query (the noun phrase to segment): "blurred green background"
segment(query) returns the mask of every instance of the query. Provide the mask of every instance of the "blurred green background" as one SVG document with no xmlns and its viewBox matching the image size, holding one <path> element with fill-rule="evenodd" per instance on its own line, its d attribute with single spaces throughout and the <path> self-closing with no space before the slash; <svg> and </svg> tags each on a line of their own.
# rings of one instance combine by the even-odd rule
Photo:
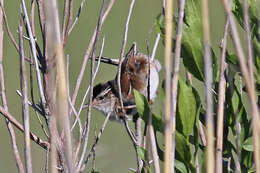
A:
<svg viewBox="0 0 260 173">
<path fill-rule="evenodd" d="M 136 168 L 135 151 L 123 125 L 115 122 L 109 122 L 96 149 L 96 167 L 97 171 L 109 173 L 129 172 L 128 168 Z M 68 39 L 67 44 L 65 49 L 65 53 L 70 55 L 70 91 L 73 92 L 76 79 L 80 69 L 85 52 L 96 25 L 102 0 L 87 0 L 77 24 Z M 136 0 L 130 22 L 126 51 L 128 50 L 133 42 L 137 42 L 137 50 L 147 54 L 147 46 L 146 39 L 149 44 L 150 53 L 151 52 L 157 32 L 153 27 L 155 23 L 155 18 L 161 11 L 161 6 L 162 2 L 157 0 Z M 118 58 L 120 54 L 126 18 L 127 18 L 130 0 L 124 1 L 116 1 L 102 28 L 100 40 L 105 36 L 105 44 L 103 54 L 104 56 Z M 14 92 L 20 88 L 19 79 L 19 56 L 9 39 L 5 31 L 4 40 L 4 64 L 8 104 L 10 113 L 22 124 L 21 103 L 20 97 Z M 0 134 L 1 138 L 0 157 L 0 164 L 1 172 L 18 172 L 15 164 L 11 146 L 9 133 L 6 127 L 4 118 L 1 115 L 0 124 Z M 220 1 L 210 1 L 210 9 L 212 44 L 219 56 L 218 44 L 219 46 L 222 37 L 224 22 L 224 13 Z M 5 6 L 10 28 L 16 39 L 18 38 L 17 30 L 20 17 L 20 6 L 19 1 L 9 1 L 5 0 Z M 33 168 L 34 172 L 44 172 L 45 158 L 45 151 L 37 145 L 32 142 L 32 146 Z M 116 73 L 116 67 L 102 64 L 96 78 L 95 83 L 105 82 L 114 78 Z M 92 144 L 94 140 L 93 134 L 96 127 L 98 131 L 104 122 L 104 117 L 101 113 L 94 110 L 92 118 L 90 142 Z M 31 111 L 31 131 L 44 139 L 44 135 L 37 119 L 33 111 Z M 89 64 L 88 66 L 81 87 L 78 98 L 77 105 L 81 102 L 85 90 L 89 83 Z M 23 134 L 15 128 L 20 153 L 23 158 Z M 163 68 L 163 45 L 161 40 L 155 57 L 161 62 Z M 161 95 L 159 92 L 157 101 L 154 112 L 161 113 L 164 107 L 161 101 Z M 78 0 L 74 2 L 74 18 L 81 2 L 82 1 Z M 86 120 L 86 110 L 81 115 L 82 120 Z M 40 38 L 39 26 L 37 22 L 37 36 Z M 164 68 L 159 74 L 163 79 Z M 63 7 L 61 0 L 59 6 L 61 10 Z M 98 46 L 98 53 L 101 46 L 101 40 Z M 24 52 L 29 56 L 29 51 Z M 29 0 L 27 6 L 29 12 Z M 34 93 L 37 95 L 36 88 Z M 62 14 L 62 9 L 59 13 Z"/>
</svg>

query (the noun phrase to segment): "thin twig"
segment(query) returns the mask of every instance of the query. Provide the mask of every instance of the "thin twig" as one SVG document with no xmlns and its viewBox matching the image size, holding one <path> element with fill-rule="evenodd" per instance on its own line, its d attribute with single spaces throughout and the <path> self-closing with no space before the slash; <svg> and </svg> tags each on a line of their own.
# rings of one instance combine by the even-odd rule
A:
<svg viewBox="0 0 260 173">
<path fill-rule="evenodd" d="M 156 39 L 153 49 L 152 54 L 150 59 L 152 63 L 153 59 L 154 60 L 157 48 L 159 43 L 160 37 L 160 33 L 158 33 L 156 37 Z"/>
<path fill-rule="evenodd" d="M 37 82 L 39 90 L 38 89 L 40 97 L 41 101 L 41 102 L 44 108 L 46 107 L 46 101 L 45 96 L 43 90 L 41 75 L 37 58 L 36 46 L 34 37 L 33 36 L 32 32 L 28 15 L 26 7 L 25 2 L 26 1 L 22 0 L 22 5 L 24 16 L 25 16 L 26 26 L 28 30 L 29 38 L 30 36 L 30 41 L 31 49 L 34 60 L 35 67 L 36 71 Z"/>
<path fill-rule="evenodd" d="M 27 103 L 29 106 L 30 106 L 37 112 L 44 116 L 44 113 L 33 103 L 28 100 Z M 24 96 L 22 94 L 19 90 L 16 90 L 16 92 L 20 97 Z"/>
<path fill-rule="evenodd" d="M 22 94 L 23 95 L 22 100 L 22 110 L 24 129 L 24 144 L 25 148 L 24 152 L 25 156 L 26 170 L 27 173 L 32 173 L 32 159 L 31 154 L 30 135 L 30 130 L 29 111 L 29 107 L 27 103 L 28 101 L 28 92 L 27 83 L 26 72 L 24 54 L 24 48 L 23 39 L 22 37 L 23 33 L 21 23 L 19 23 L 19 28 L 18 26 L 19 34 L 19 42 L 20 62 L 20 82 Z"/>
<path fill-rule="evenodd" d="M 148 128 L 150 143 L 152 154 L 154 168 L 154 172 L 156 173 L 160 173 L 160 169 L 158 153 L 157 148 L 155 136 L 154 132 L 154 128 L 152 122 L 152 113 L 150 110 L 149 115 Z M 153 51 L 151 57 L 149 61 L 149 74 L 147 90 L 148 90 L 148 100 L 150 100 L 150 80 L 154 80 L 149 78 L 151 77 L 150 70 L 150 61 L 151 63 L 154 59 L 156 51 L 160 38 L 160 33 L 158 33 L 156 39 L 153 49 Z"/>
<path fill-rule="evenodd" d="M 98 143 L 100 139 L 102 134 L 103 134 L 105 128 L 111 114 L 112 113 L 108 113 L 104 122 L 101 129 L 100 130 L 96 138 L 94 143 L 91 148 L 89 152 L 83 165 L 82 166 L 81 171 L 83 171 L 85 167 L 88 162 L 88 161 L 92 154 L 95 150 L 95 148 Z"/>
<path fill-rule="evenodd" d="M 5 13 L 4 14 L 2 3 L 3 5 L 3 0 L 0 0 L 1 9 L 3 9 L 0 12 L 0 99 L 3 105 L 3 107 L 7 112 L 8 110 L 8 108 L 6 95 L 5 80 L 4 76 L 3 59 L 3 38 L 4 34 L 3 29 L 3 16 L 5 16 L 6 18 Z M 6 125 L 10 135 L 12 147 L 13 152 L 15 161 L 18 169 L 19 173 L 24 173 L 24 171 L 23 162 L 22 162 L 16 141 L 16 137 L 14 129 L 12 125 L 6 117 L 5 119 Z"/>
<path fill-rule="evenodd" d="M 178 12 L 178 23 L 176 37 L 175 49 L 174 64 L 173 75 L 172 82 L 171 97 L 172 103 L 171 108 L 172 106 L 171 118 L 173 127 L 172 144 L 171 159 L 172 157 L 172 168 L 170 169 L 174 170 L 175 160 L 175 139 L 176 121 L 177 99 L 178 87 L 178 83 L 180 64 L 181 48 L 182 32 L 183 24 L 184 12 L 185 4 L 185 0 L 179 0 L 178 3 L 179 7 Z"/>
<path fill-rule="evenodd" d="M 208 0 L 202 0 L 201 2 L 202 16 L 203 35 L 204 51 L 204 66 L 205 86 L 206 106 L 206 126 L 207 136 L 206 157 L 207 163 L 206 168 L 206 172 L 209 173 L 215 172 L 215 166 L 214 145 L 214 133 L 213 112 L 213 107 L 212 86 L 213 79 L 212 74 L 212 61 L 211 57 L 210 38 L 209 18 L 208 9 Z"/>
<path fill-rule="evenodd" d="M 216 173 L 222 173 L 222 161 L 223 141 L 223 130 L 224 110 L 225 95 L 226 87 L 225 73 L 225 67 L 226 66 L 225 62 L 226 50 L 227 44 L 227 40 L 229 25 L 229 21 L 230 20 L 226 19 L 224 34 L 221 45 L 222 49 L 221 59 L 220 68 L 220 75 L 218 97 L 218 108 L 217 115 L 218 119 L 217 122 L 217 136 L 216 140 L 217 140 L 216 144 L 217 149 L 216 154 Z"/>
<path fill-rule="evenodd" d="M 71 128 L 73 130 L 75 126 L 77 121 L 80 123 L 80 119 L 79 117 L 84 106 L 85 101 L 87 97 L 90 87 L 90 85 L 89 85 L 85 93 L 83 98 L 79 109 L 77 113 L 75 114 L 76 118 L 74 121 L 74 122 Z M 100 53 L 99 57 L 98 58 L 98 62 L 93 78 L 95 79 L 96 76 L 98 71 L 99 71 L 100 61 L 101 58 L 103 53 L 104 45 L 105 41 L 105 37 L 103 37 L 102 42 Z"/>
<path fill-rule="evenodd" d="M 96 31 L 97 33 L 97 27 L 96 27 L 93 34 L 89 44 L 88 48 L 85 53 L 81 68 L 81 69 L 78 75 L 76 83 L 72 97 L 72 104 L 75 105 L 76 100 L 78 93 L 83 77 L 86 67 L 87 62 L 92 49 L 95 41 Z M 100 26 L 101 28 L 108 15 L 111 9 L 112 8 L 115 1 L 116 0 L 110 0 L 110 3 L 109 3 L 107 8 L 101 20 Z M 70 115 L 71 113 L 73 111 L 70 111 Z"/>
<path fill-rule="evenodd" d="M 123 110 L 124 110 L 123 107 L 122 95 L 121 90 L 121 83 L 120 85 L 121 77 L 121 67 L 123 59 L 125 49 L 127 40 L 128 31 L 130 19 L 132 12 L 133 7 L 135 2 L 135 0 L 132 0 L 129 8 L 128 16 L 126 22 L 124 31 L 124 35 L 122 45 L 119 61 L 118 71 L 117 76 L 117 81 L 119 97 L 121 108 Z"/>
<path fill-rule="evenodd" d="M 94 68 L 96 53 L 97 45 L 101 29 L 102 23 L 101 25 L 104 11 L 104 7 L 106 2 L 106 0 L 103 0 L 98 20 L 96 33 L 92 53 L 91 69 L 90 84 L 90 89 L 89 102 L 87 118 L 86 122 L 84 126 L 84 135 L 83 140 L 84 142 L 83 149 L 79 162 L 77 166 L 77 171 L 81 170 L 82 164 L 83 164 L 86 151 L 87 147 L 89 134 L 90 128 L 91 116 L 92 102 L 93 94 L 94 76 Z"/>
<path fill-rule="evenodd" d="M 1 106 L 0 107 L 0 113 L 6 118 L 16 127 L 23 133 L 24 133 L 24 129 L 23 125 L 18 122 L 12 115 Z M 49 143 L 48 142 L 43 140 L 31 132 L 30 131 L 30 136 L 31 140 L 32 140 L 37 144 L 41 146 L 42 148 L 47 149 L 49 147 Z"/>
<path fill-rule="evenodd" d="M 252 114 L 252 121 L 253 137 L 254 151 L 254 155 L 255 167 L 256 173 L 260 173 L 260 153 L 259 134 L 259 126 L 258 128 L 259 122 L 259 111 L 257 105 L 255 88 L 254 81 L 254 76 L 252 75 L 253 71 L 251 64 L 247 67 L 245 59 L 239 36 L 235 22 L 233 15 L 231 12 L 227 1 L 223 0 L 222 1 L 225 11 L 229 19 L 232 36 L 232 38 L 239 62 L 241 72 L 244 79 L 248 94 L 250 103 L 250 107 Z M 252 59 L 248 59 L 249 64 L 252 63 Z"/>
<path fill-rule="evenodd" d="M 85 0 L 82 0 L 80 6 L 78 10 L 77 15 L 73 23 L 69 29 L 68 32 L 68 36 L 70 34 L 77 22 L 80 16 L 82 10 L 85 3 Z"/>
<path fill-rule="evenodd" d="M 166 0 L 165 9 L 165 54 L 165 77 L 166 83 L 165 88 L 166 92 L 165 103 L 165 130 L 164 143 L 165 147 L 164 156 L 164 173 L 171 173 L 172 171 L 172 160 L 171 156 L 172 144 L 172 127 L 173 127 L 171 119 L 171 90 L 171 68 L 172 60 L 171 62 L 172 42 L 172 38 L 173 32 L 172 34 L 173 28 L 173 1 L 171 0 Z"/>
</svg>

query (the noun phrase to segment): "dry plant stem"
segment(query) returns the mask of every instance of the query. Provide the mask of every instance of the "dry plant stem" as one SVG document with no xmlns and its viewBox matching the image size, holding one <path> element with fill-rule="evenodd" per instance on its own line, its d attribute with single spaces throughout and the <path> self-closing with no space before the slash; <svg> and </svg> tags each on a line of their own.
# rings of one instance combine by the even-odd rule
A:
<svg viewBox="0 0 260 173">
<path fill-rule="evenodd" d="M 215 172 L 215 166 L 214 145 L 214 134 L 213 113 L 213 107 L 212 86 L 213 81 L 212 72 L 212 62 L 211 58 L 210 39 L 209 16 L 208 11 L 208 0 L 202 0 L 201 2 L 202 16 L 203 34 L 204 54 L 204 66 L 205 86 L 206 106 L 206 134 L 207 138 L 206 155 L 207 164 L 206 167 L 206 171 L 207 173 L 211 173 Z"/>
<path fill-rule="evenodd" d="M 172 170 L 172 160 L 171 156 L 172 144 L 172 139 L 173 127 L 171 119 L 171 77 L 172 67 L 171 69 L 172 62 L 171 58 L 172 54 L 171 55 L 172 51 L 173 22 L 173 0 L 166 0 L 165 3 L 165 48 L 164 52 L 165 56 L 165 75 L 166 87 L 165 108 L 164 106 L 165 112 L 165 125 L 164 142 L 165 148 L 164 153 L 164 173 L 170 173 L 175 170 Z"/>
<path fill-rule="evenodd" d="M 77 171 L 81 171 L 80 170 L 84 161 L 84 159 L 87 148 L 88 141 L 90 128 L 91 117 L 92 103 L 93 94 L 94 76 L 94 69 L 96 53 L 97 45 L 101 29 L 102 23 L 101 25 L 104 11 L 104 7 L 106 3 L 106 0 L 103 0 L 100 11 L 97 25 L 97 29 L 95 33 L 95 40 L 93 46 L 92 54 L 91 65 L 90 72 L 91 70 L 90 79 L 90 88 L 89 103 L 88 110 L 87 119 L 85 123 L 83 133 L 84 133 L 83 140 L 84 144 L 83 145 L 83 149 L 79 162 L 77 166 Z"/>
<path fill-rule="evenodd" d="M 5 10 L 3 6 L 3 4 L 4 3 L 0 2 L 1 10 L 1 12 L 3 16 L 7 32 L 10 39 L 17 51 L 18 53 L 19 51 L 19 47 L 15 40 L 11 31 L 9 27 L 9 26 Z"/>
<path fill-rule="evenodd" d="M 128 31 L 130 19 L 132 12 L 135 1 L 136 0 L 132 0 L 130 5 L 128 15 L 125 26 L 124 31 L 124 35 L 123 39 L 122 46 L 120 54 L 118 70 L 117 77 L 117 81 L 119 96 L 120 103 L 122 110 L 124 110 L 123 107 L 122 95 L 121 90 L 121 86 L 120 82 L 121 78 L 121 67 L 123 59 L 125 49 L 127 40 Z"/>
<path fill-rule="evenodd" d="M 69 1 L 70 0 L 64 0 L 63 14 L 62 25 L 62 39 L 64 43 L 65 38 L 65 34 L 66 30 L 65 32 L 66 28 L 66 20 L 68 16 Z"/>
<path fill-rule="evenodd" d="M 142 143 L 142 119 L 139 117 L 138 117 L 135 123 L 135 131 L 136 141 L 136 145 L 139 147 L 141 147 Z M 142 160 L 138 154 L 137 155 L 137 169 L 140 173 L 142 168 L 143 167 L 143 163 Z"/>
<path fill-rule="evenodd" d="M 73 0 L 66 0 L 64 6 L 65 4 L 64 9 L 63 20 L 62 33 L 63 39 L 62 37 L 63 43 L 65 45 L 67 38 L 68 34 L 68 30 L 70 27 L 72 22 L 73 12 Z"/>
<path fill-rule="evenodd" d="M 72 98 L 72 104 L 75 105 L 76 100 L 77 96 L 83 77 L 86 67 L 87 62 L 91 51 L 93 47 L 97 30 L 97 28 L 96 28 L 91 39 L 87 50 L 86 50 L 82 64 L 81 69 L 77 78 L 76 84 Z M 112 8 L 115 1 L 116 0 L 110 0 L 110 3 L 109 3 L 107 8 L 103 16 L 102 17 L 100 26 L 101 28 L 103 24 L 111 9 Z M 70 111 L 70 115 L 71 113 L 73 111 Z"/>
<path fill-rule="evenodd" d="M 3 33 L 4 35 L 3 28 L 3 12 L 1 9 L 0 14 L 0 100 L 2 101 L 3 107 L 7 112 L 8 110 L 8 108 L 6 96 L 5 81 L 4 77 L 3 60 Z M 24 170 L 23 163 L 20 156 L 17 145 L 16 141 L 16 137 L 15 132 L 12 125 L 6 117 L 6 122 L 7 128 L 9 132 L 11 138 L 11 142 L 14 156 L 15 160 L 19 173 L 24 173 Z M 3 9 L 2 4 L 3 4 L 3 0 L 0 0 L 1 6 L 2 10 Z"/>
<path fill-rule="evenodd" d="M 101 129 L 100 130 L 96 138 L 94 143 L 91 147 L 89 152 L 83 165 L 82 164 L 82 168 L 80 170 L 81 172 L 84 171 L 85 167 L 88 162 L 89 159 L 95 151 L 95 148 L 98 143 L 100 139 L 102 134 L 103 134 L 105 128 L 111 114 L 112 113 L 108 113 L 104 122 Z"/>
<path fill-rule="evenodd" d="M 177 28 L 175 48 L 174 65 L 172 82 L 171 97 L 172 102 L 170 103 L 172 104 L 171 107 L 172 110 L 171 115 L 172 126 L 173 131 L 172 138 L 172 147 L 171 154 L 172 164 L 172 168 L 170 169 L 174 170 L 174 168 L 175 162 L 174 164 L 175 158 L 175 140 L 176 120 L 176 108 L 177 102 L 178 86 L 178 82 L 180 65 L 181 47 L 182 32 L 183 24 L 184 12 L 185 4 L 185 0 L 179 0 L 178 3 L 179 7 L 178 8 L 178 24 Z"/>
<path fill-rule="evenodd" d="M 31 154 L 30 135 L 30 130 L 29 111 L 29 107 L 27 103 L 28 101 L 28 92 L 27 83 L 26 72 L 24 50 L 23 38 L 22 37 L 23 33 L 21 23 L 20 23 L 18 28 L 19 34 L 19 42 L 20 62 L 20 82 L 22 94 L 22 113 L 23 117 L 24 133 L 24 141 L 25 151 L 24 149 L 25 158 L 26 172 L 28 173 L 32 173 L 32 159 Z"/>
<path fill-rule="evenodd" d="M 242 73 L 243 78 L 244 78 L 249 98 L 251 111 L 252 113 L 252 123 L 253 135 L 254 153 L 254 157 L 256 173 L 260 173 L 260 148 L 259 141 L 260 143 L 259 132 L 259 126 L 258 128 L 259 122 L 259 111 L 257 105 L 255 88 L 253 75 L 251 75 L 253 70 L 251 65 L 250 64 L 247 69 L 246 62 L 246 61 L 241 44 L 239 36 L 234 19 L 234 18 L 230 10 L 228 3 L 224 0 L 222 0 L 225 10 L 230 22 L 230 26 L 234 45 L 236 51 L 240 66 L 240 69 Z M 248 61 L 253 61 L 249 59 L 248 59 Z M 249 64 L 251 63 L 253 62 L 249 62 Z"/>
<path fill-rule="evenodd" d="M 227 39 L 229 26 L 229 21 L 227 18 L 226 20 L 223 39 L 221 45 L 222 49 L 220 65 L 220 76 L 218 94 L 218 102 L 217 121 L 217 134 L 216 143 L 217 147 L 216 154 L 216 173 L 222 173 L 223 162 L 222 161 L 223 141 L 223 136 L 224 112 L 224 104 L 225 100 L 226 84 L 225 75 L 224 77 L 226 63 L 225 60 L 227 43 Z"/>
<path fill-rule="evenodd" d="M 75 26 L 79 18 L 83 7 L 85 3 L 85 0 L 82 0 L 79 8 L 75 19 L 73 23 L 69 29 L 68 27 L 68 35 L 69 35 Z"/>
<path fill-rule="evenodd" d="M 8 111 L 6 111 L 4 107 L 0 106 L 0 113 L 7 119 L 16 127 L 23 133 L 24 133 L 24 129 L 23 125 L 18 122 Z M 41 146 L 42 148 L 47 149 L 49 147 L 49 143 L 43 140 L 31 132 L 30 131 L 30 136 L 31 140 L 32 140 L 37 144 Z"/>
<path fill-rule="evenodd" d="M 152 54 L 150 59 L 152 60 L 150 61 L 153 61 L 155 57 L 156 51 L 159 43 L 160 37 L 160 33 L 158 33 L 156 37 L 156 39 L 153 49 Z"/>
<path fill-rule="evenodd" d="M 48 50 L 48 56 L 50 60 L 56 62 L 56 69 L 54 65 L 51 70 L 50 67 L 48 69 L 53 71 L 52 73 L 56 79 L 56 84 L 56 88 L 52 90 L 57 90 L 56 101 L 54 110 L 55 112 L 54 117 L 56 113 L 57 115 L 56 117 L 58 130 L 60 134 L 63 129 L 65 133 L 65 137 L 62 142 L 64 143 L 64 147 L 62 147 L 65 158 L 65 162 L 68 172 L 75 172 L 74 166 L 72 163 L 73 154 L 72 153 L 72 143 L 70 129 L 69 115 L 68 92 L 66 72 L 64 56 L 63 51 L 63 43 L 61 39 L 61 35 L 59 25 L 58 9 L 58 5 L 56 0 L 50 0 L 46 2 L 45 6 L 46 22 L 47 26 L 46 31 Z M 55 84 L 51 86 L 55 87 Z M 55 94 L 54 92 L 50 94 Z"/>
<path fill-rule="evenodd" d="M 254 78 L 253 67 L 253 56 L 252 45 L 250 33 L 251 29 L 250 29 L 248 13 L 248 5 L 246 0 L 244 0 L 242 1 L 243 9 L 243 13 L 244 25 L 246 41 L 247 55 L 247 61 L 249 72 L 249 74 L 251 78 L 252 79 Z M 254 85 L 254 81 L 252 80 L 251 83 L 252 81 L 251 85 Z"/>
<path fill-rule="evenodd" d="M 73 130 L 75 126 L 73 125 L 77 125 L 76 124 L 78 118 L 79 123 L 79 129 L 80 127 L 81 121 L 79 117 L 80 114 L 83 108 L 84 103 L 87 96 L 88 92 L 90 88 L 90 86 L 89 86 L 86 91 L 80 107 L 78 113 L 74 115 L 77 117 L 77 118 L 76 118 L 72 127 L 71 130 Z M 81 139 L 82 141 L 82 137 L 83 133 L 82 135 L 83 130 L 80 129 L 79 131 L 79 135 L 78 142 L 75 153 L 75 158 L 76 160 L 80 149 Z M 101 49 L 98 63 L 96 69 L 95 73 L 93 77 L 95 79 L 96 76 L 99 69 L 100 63 L 100 59 L 102 55 L 104 46 L 105 38 L 103 37 Z"/>
<path fill-rule="evenodd" d="M 150 142 L 152 154 L 154 169 L 155 173 L 160 173 L 160 167 L 159 162 L 156 142 L 153 125 L 152 124 L 152 112 L 149 113 L 148 129 Z M 154 60 L 155 55 L 156 51 L 160 38 L 160 33 L 158 33 L 156 39 L 153 49 L 153 51 L 151 57 L 151 61 Z M 150 90 L 149 91 L 150 86 L 150 79 L 149 77 L 148 85 L 148 100 L 150 100 L 150 94 L 149 96 Z M 149 69 L 149 75 L 150 77 L 150 68 Z M 150 63 L 149 66 L 150 67 Z"/>
<path fill-rule="evenodd" d="M 22 1 L 22 7 L 25 18 L 26 24 L 27 30 L 28 28 L 28 32 L 30 39 L 30 44 L 32 53 L 34 60 L 35 68 L 36 70 L 37 82 L 39 90 L 38 89 L 40 97 L 41 101 L 45 109 L 46 103 L 46 101 L 45 96 L 43 90 L 41 75 L 39 68 L 37 57 L 36 48 L 35 40 L 33 36 L 33 34 L 31 28 L 29 19 L 26 7 L 25 2 L 24 0 L 20 0 Z"/>
<path fill-rule="evenodd" d="M 35 0 L 32 0 L 31 3 L 30 18 L 31 16 L 30 20 L 31 18 L 31 22 L 32 32 L 35 37 Z"/>
<path fill-rule="evenodd" d="M 83 108 L 86 98 L 88 94 L 89 88 L 90 90 L 90 85 L 89 85 L 82 100 L 80 107 L 77 113 L 76 113 L 75 114 L 76 117 L 73 124 L 71 128 L 71 130 L 73 130 L 76 124 L 77 121 L 79 124 L 79 128 L 80 128 L 79 132 L 80 132 L 79 138 L 81 138 L 82 132 L 83 131 L 80 118 L 79 117 Z M 102 42 L 102 44 L 99 57 L 98 63 L 96 68 L 95 71 L 93 78 L 95 79 L 96 76 L 99 69 L 101 56 L 102 56 L 104 47 L 105 39 L 105 37 L 103 37 Z M 72 105 L 71 101 L 70 104 Z M 75 113 L 76 111 L 75 109 Z"/>
</svg>

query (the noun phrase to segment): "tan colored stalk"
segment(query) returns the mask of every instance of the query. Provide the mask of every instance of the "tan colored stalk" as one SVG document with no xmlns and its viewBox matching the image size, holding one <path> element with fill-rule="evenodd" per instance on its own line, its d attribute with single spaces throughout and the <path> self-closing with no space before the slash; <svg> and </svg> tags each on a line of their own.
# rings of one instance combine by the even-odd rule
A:
<svg viewBox="0 0 260 173">
<path fill-rule="evenodd" d="M 215 171 L 215 161 L 214 150 L 215 152 L 214 143 L 214 134 L 213 113 L 213 109 L 212 88 L 213 79 L 212 74 L 212 61 L 211 57 L 210 38 L 209 15 L 208 12 L 208 0 L 202 0 L 201 2 L 202 18 L 203 33 L 204 53 L 204 66 L 205 86 L 206 106 L 206 134 L 207 138 L 206 153 L 206 163 L 207 161 L 206 168 L 206 172 L 209 173 L 214 173 Z"/>
<path fill-rule="evenodd" d="M 172 61 L 171 59 L 172 53 L 171 55 L 172 50 L 173 22 L 173 0 L 166 0 L 165 13 L 165 48 L 164 52 L 165 56 L 165 75 L 166 85 L 165 110 L 165 124 L 164 143 L 165 147 L 164 160 L 164 173 L 171 173 L 172 157 L 171 159 L 172 141 L 172 131 L 171 110 L 171 68 Z"/>
</svg>

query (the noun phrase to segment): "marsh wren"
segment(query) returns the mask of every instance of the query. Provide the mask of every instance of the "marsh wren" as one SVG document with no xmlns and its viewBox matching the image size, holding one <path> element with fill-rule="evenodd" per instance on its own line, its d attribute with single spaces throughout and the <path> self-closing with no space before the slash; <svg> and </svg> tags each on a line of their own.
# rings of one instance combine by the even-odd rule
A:
<svg viewBox="0 0 260 173">
<path fill-rule="evenodd" d="M 147 96 L 148 81 L 149 71 L 149 64 L 150 66 L 150 99 L 153 100 L 155 99 L 159 82 L 159 72 L 161 68 L 159 61 L 155 60 L 150 60 L 149 57 L 143 54 L 136 52 L 136 46 L 134 43 L 131 48 L 126 55 L 122 63 L 121 70 L 121 74 L 120 81 L 122 97 L 124 108 L 122 109 L 120 104 L 118 87 L 117 82 L 118 74 L 115 79 L 107 82 L 99 84 L 94 87 L 93 94 L 93 107 L 98 110 L 102 112 L 106 115 L 111 112 L 110 119 L 111 120 L 121 121 L 123 117 L 124 118 L 129 118 L 130 115 L 136 114 L 135 102 L 134 98 L 133 89 L 135 89 L 146 96 Z M 110 59 L 102 57 L 100 61 L 115 65 L 119 65 L 119 61 L 116 59 Z"/>
</svg>

